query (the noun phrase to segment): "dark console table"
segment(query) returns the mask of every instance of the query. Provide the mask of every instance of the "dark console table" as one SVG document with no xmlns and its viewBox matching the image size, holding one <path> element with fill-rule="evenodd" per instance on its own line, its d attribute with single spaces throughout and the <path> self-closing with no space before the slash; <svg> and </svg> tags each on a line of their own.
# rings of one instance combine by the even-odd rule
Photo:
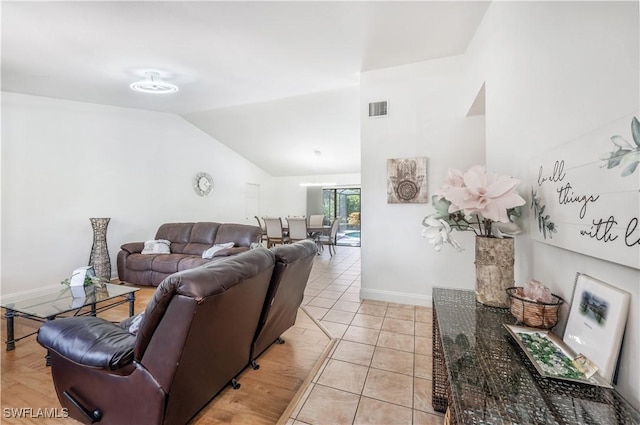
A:
<svg viewBox="0 0 640 425">
<path fill-rule="evenodd" d="M 515 320 L 506 309 L 491 308 L 475 302 L 475 292 L 440 288 L 433 289 L 433 406 L 436 411 L 445 412 L 449 406 L 450 424 L 477 424 L 640 424 L 640 413 L 629 404 L 614 390 L 578 383 L 541 377 L 504 328 L 502 323 L 515 324 Z"/>
</svg>

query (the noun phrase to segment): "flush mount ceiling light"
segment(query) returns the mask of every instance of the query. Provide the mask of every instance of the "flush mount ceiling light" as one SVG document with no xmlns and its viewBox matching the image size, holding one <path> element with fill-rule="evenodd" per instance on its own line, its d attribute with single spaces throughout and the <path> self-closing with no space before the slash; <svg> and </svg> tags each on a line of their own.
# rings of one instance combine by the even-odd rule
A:
<svg viewBox="0 0 640 425">
<path fill-rule="evenodd" d="M 304 182 L 299 184 L 301 186 L 307 186 L 305 187 L 314 186 L 334 186 L 337 184 L 334 182 L 317 182 L 319 183 L 311 182 Z"/>
<path fill-rule="evenodd" d="M 145 73 L 147 79 L 131 84 L 130 87 L 132 90 L 144 93 L 163 94 L 175 93 L 179 90 L 178 87 L 172 84 L 159 80 L 159 73 L 150 71 Z"/>
</svg>

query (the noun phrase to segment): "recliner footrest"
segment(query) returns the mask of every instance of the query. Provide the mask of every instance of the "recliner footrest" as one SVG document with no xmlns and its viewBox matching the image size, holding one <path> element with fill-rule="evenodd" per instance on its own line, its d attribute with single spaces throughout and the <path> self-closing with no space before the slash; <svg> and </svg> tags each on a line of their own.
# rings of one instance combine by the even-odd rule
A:
<svg viewBox="0 0 640 425">
<path fill-rule="evenodd" d="M 43 346 L 77 363 L 89 366 L 114 370 L 124 367 L 132 362 L 136 336 L 117 325 L 100 318 L 89 316 L 71 317 L 57 319 L 46 323 L 39 329 L 37 340 Z"/>
</svg>

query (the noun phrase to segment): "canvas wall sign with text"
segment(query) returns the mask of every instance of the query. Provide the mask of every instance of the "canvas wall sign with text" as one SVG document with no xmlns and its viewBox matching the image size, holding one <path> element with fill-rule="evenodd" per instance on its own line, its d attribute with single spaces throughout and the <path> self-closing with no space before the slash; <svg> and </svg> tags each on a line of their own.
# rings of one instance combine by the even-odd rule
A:
<svg viewBox="0 0 640 425">
<path fill-rule="evenodd" d="M 531 235 L 535 240 L 638 269 L 640 265 L 640 123 L 637 112 L 586 133 L 530 161 L 531 201 L 530 205 Z"/>
</svg>

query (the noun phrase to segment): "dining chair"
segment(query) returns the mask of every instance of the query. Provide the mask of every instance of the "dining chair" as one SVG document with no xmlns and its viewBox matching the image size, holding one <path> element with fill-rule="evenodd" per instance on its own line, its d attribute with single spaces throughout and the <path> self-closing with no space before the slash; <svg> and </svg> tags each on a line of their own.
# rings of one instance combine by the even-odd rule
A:
<svg viewBox="0 0 640 425">
<path fill-rule="evenodd" d="M 323 249 L 326 244 L 329 248 L 330 255 L 333 256 L 336 252 L 335 248 L 337 244 L 337 234 L 340 222 L 340 218 L 335 218 L 331 224 L 330 231 L 328 235 L 320 235 L 316 237 L 316 243 L 320 250 L 324 250 Z"/>
<path fill-rule="evenodd" d="M 290 242 L 289 237 L 284 234 L 284 231 L 281 218 L 279 217 L 274 218 L 272 217 L 264 217 L 263 219 L 265 223 L 267 236 L 267 247 L 269 248 L 277 244 L 285 244 Z"/>
<path fill-rule="evenodd" d="M 309 220 L 308 227 L 311 228 L 322 228 L 324 224 L 324 215 L 311 215 L 309 216 Z"/>
<path fill-rule="evenodd" d="M 324 226 L 324 215 L 310 215 L 309 220 L 307 231 L 314 239 L 319 236 L 323 234 L 326 230 Z"/>
<path fill-rule="evenodd" d="M 290 217 L 287 219 L 288 223 L 288 235 L 291 242 L 296 242 L 302 240 L 308 239 L 307 221 L 305 217 Z"/>
<path fill-rule="evenodd" d="M 263 220 L 257 216 L 254 216 L 258 223 L 258 225 L 261 229 L 262 231 L 261 238 L 261 242 L 269 241 L 268 240 L 267 235 L 266 226 Z"/>
</svg>

